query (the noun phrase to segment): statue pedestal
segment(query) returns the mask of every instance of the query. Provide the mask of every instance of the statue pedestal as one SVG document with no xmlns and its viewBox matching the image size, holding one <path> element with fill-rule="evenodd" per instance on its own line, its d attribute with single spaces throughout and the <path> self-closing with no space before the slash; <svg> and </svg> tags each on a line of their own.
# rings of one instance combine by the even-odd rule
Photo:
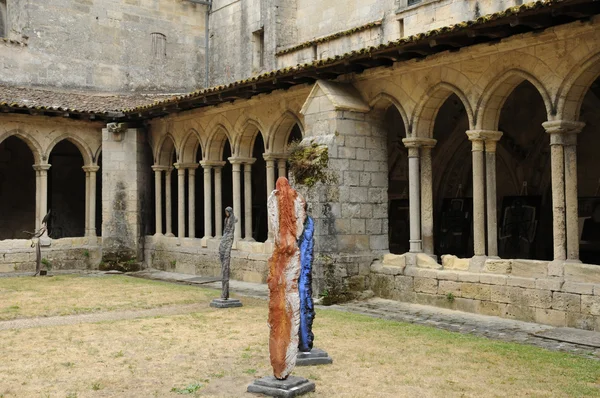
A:
<svg viewBox="0 0 600 398">
<path fill-rule="evenodd" d="M 216 298 L 218 299 L 213 299 L 210 304 L 210 307 L 219 308 L 226 308 L 241 307 L 243 306 L 240 300 L 234 299 L 228 298 L 230 299 L 226 299 Z"/>
<path fill-rule="evenodd" d="M 303 352 L 299 351 L 297 357 L 296 366 L 308 366 L 317 365 L 332 364 L 333 360 L 327 353 L 321 349 L 317 348 L 313 348 L 310 352 Z"/>
<path fill-rule="evenodd" d="M 295 376 L 290 376 L 284 380 L 279 380 L 272 376 L 267 376 L 260 379 L 256 379 L 253 383 L 248 386 L 247 392 L 263 394 L 267 396 L 288 398 L 289 397 L 294 397 L 315 391 L 315 383 L 303 378 Z"/>
</svg>

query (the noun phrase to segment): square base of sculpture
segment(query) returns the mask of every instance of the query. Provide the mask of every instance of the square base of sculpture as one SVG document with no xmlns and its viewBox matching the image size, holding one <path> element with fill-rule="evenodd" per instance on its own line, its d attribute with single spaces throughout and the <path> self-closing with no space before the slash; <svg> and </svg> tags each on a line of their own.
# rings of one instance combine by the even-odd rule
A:
<svg viewBox="0 0 600 398">
<path fill-rule="evenodd" d="M 210 307 L 219 308 L 226 308 L 241 307 L 244 305 L 237 299 L 223 299 L 219 298 L 217 299 L 213 299 L 210 304 Z"/>
<path fill-rule="evenodd" d="M 247 392 L 262 394 L 267 396 L 287 398 L 299 396 L 311 392 L 315 391 L 315 383 L 310 381 L 307 379 L 295 376 L 290 376 L 284 380 L 279 380 L 272 376 L 267 376 L 260 379 L 256 379 L 252 384 L 247 387 Z"/>
<path fill-rule="evenodd" d="M 303 352 L 299 351 L 297 357 L 296 366 L 308 366 L 317 365 L 332 364 L 333 360 L 327 353 L 321 349 L 317 348 L 313 348 L 310 352 Z"/>
</svg>

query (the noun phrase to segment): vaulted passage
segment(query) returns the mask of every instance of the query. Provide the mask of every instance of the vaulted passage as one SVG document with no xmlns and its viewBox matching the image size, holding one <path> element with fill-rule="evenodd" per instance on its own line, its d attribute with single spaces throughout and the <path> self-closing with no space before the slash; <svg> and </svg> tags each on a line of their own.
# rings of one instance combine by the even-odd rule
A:
<svg viewBox="0 0 600 398">
<path fill-rule="evenodd" d="M 578 157 L 577 168 L 579 207 L 579 227 L 580 259 L 585 263 L 600 264 L 600 167 L 598 167 L 598 149 L 600 149 L 600 112 L 600 77 L 592 85 L 585 96 L 581 112 L 580 120 L 586 123 L 585 127 L 579 135 L 577 149 Z"/>
<path fill-rule="evenodd" d="M 497 153 L 497 180 L 498 250 L 500 258 L 551 260 L 553 256 L 552 227 L 552 204 L 550 154 L 550 139 L 542 125 L 547 119 L 546 111 L 542 97 L 532 84 L 526 81 L 515 88 L 506 101 L 502 109 L 499 122 L 499 130 L 504 133 L 498 144 Z"/>
<path fill-rule="evenodd" d="M 52 214 L 49 224 L 49 236 L 54 239 L 69 237 L 80 237 L 85 235 L 86 195 L 86 188 L 85 173 L 82 168 L 84 163 L 79 149 L 69 141 L 63 140 L 54 147 L 49 158 L 50 169 L 48 173 L 48 208 Z"/>
<path fill-rule="evenodd" d="M 12 136 L 0 143 L 0 240 L 7 239 L 24 239 L 30 236 L 22 231 L 34 232 L 36 212 L 35 210 L 36 202 L 35 198 L 36 192 L 35 172 L 32 167 L 34 163 L 33 155 L 26 143 L 16 137 Z"/>
<path fill-rule="evenodd" d="M 408 172 L 408 152 L 401 139 L 406 138 L 404 123 L 400 114 L 394 106 L 390 106 L 385 112 L 384 121 L 384 126 L 387 136 L 388 181 L 388 212 L 389 234 L 389 249 L 391 253 L 398 254 L 409 252 L 409 230 L 409 202 L 408 193 L 409 189 Z"/>
<path fill-rule="evenodd" d="M 434 253 L 439 256 L 446 254 L 451 254 L 462 258 L 471 257 L 473 253 L 473 199 L 472 184 L 473 178 L 471 156 L 471 144 L 465 132 L 469 129 L 468 119 L 465 107 L 457 95 L 453 94 L 442 105 L 435 120 L 433 138 L 438 141 L 432 151 L 433 174 L 434 236 L 435 249 Z"/>
</svg>

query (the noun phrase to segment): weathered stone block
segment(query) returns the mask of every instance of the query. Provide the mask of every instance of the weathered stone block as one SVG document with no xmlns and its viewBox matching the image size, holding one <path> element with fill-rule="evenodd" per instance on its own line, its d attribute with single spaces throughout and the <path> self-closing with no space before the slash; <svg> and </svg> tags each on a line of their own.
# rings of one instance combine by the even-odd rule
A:
<svg viewBox="0 0 600 398">
<path fill-rule="evenodd" d="M 536 289 L 545 290 L 560 291 L 563 283 L 562 279 L 556 278 L 549 278 L 547 279 L 537 279 L 535 282 L 535 287 Z"/>
<path fill-rule="evenodd" d="M 485 285 L 476 283 L 460 283 L 461 297 L 466 298 L 491 301 L 491 290 L 489 285 Z"/>
<path fill-rule="evenodd" d="M 506 310 L 507 304 L 503 303 L 499 303 L 487 301 L 481 301 L 479 304 L 479 313 L 485 315 L 503 317 L 506 315 Z"/>
<path fill-rule="evenodd" d="M 452 255 L 442 255 L 442 265 L 443 269 L 454 270 L 467 271 L 469 267 L 469 263 L 470 259 L 462 259 Z"/>
<path fill-rule="evenodd" d="M 411 277 L 396 275 L 394 279 L 394 288 L 399 291 L 404 292 L 411 292 L 414 290 L 413 277 Z"/>
<path fill-rule="evenodd" d="M 417 257 L 417 266 L 421 268 L 436 269 L 441 269 L 442 267 L 441 265 L 436 262 L 433 258 L 423 253 L 418 253 L 416 257 Z"/>
<path fill-rule="evenodd" d="M 414 277 L 414 291 L 424 293 L 437 294 L 438 286 L 438 280 L 430 278 Z"/>
<path fill-rule="evenodd" d="M 397 255 L 389 253 L 390 254 L 385 254 L 383 257 L 383 265 L 390 266 L 401 267 L 405 267 L 406 265 L 406 259 L 404 255 Z"/>
<path fill-rule="evenodd" d="M 563 327 L 567 324 L 565 311 L 560 311 L 549 309 L 535 308 L 535 316 L 534 321 L 540 323 L 558 327 Z"/>
<path fill-rule="evenodd" d="M 529 278 L 539 278 L 546 277 L 548 273 L 548 264 L 547 262 L 531 260 L 512 260 L 512 269 L 511 274 L 515 276 L 519 276 Z"/>
<path fill-rule="evenodd" d="M 569 282 L 567 281 L 562 284 L 561 291 L 569 293 L 584 294 L 590 295 L 594 294 L 594 286 L 600 286 L 600 285 L 597 285 L 586 283 Z"/>
<path fill-rule="evenodd" d="M 375 274 L 370 276 L 370 288 L 377 296 L 385 298 L 390 298 L 394 287 L 393 282 L 394 276 Z"/>
<path fill-rule="evenodd" d="M 511 319 L 515 319 L 530 322 L 535 322 L 535 309 L 530 307 L 508 304 L 506 307 L 506 317 Z"/>
<path fill-rule="evenodd" d="M 600 296 L 582 295 L 581 298 L 581 313 L 585 314 L 596 315 L 600 315 Z"/>
<path fill-rule="evenodd" d="M 566 282 L 567 281 L 589 283 L 600 283 L 600 267 L 593 265 L 578 263 L 568 263 L 568 262 L 564 264 L 564 274 Z"/>
<path fill-rule="evenodd" d="M 480 282 L 480 274 L 478 273 L 465 272 L 462 272 L 458 273 L 458 280 L 462 282 L 469 282 L 476 283 Z"/>
<path fill-rule="evenodd" d="M 499 274 L 510 274 L 512 267 L 512 260 L 506 260 L 488 259 L 485 263 L 483 270 L 483 272 Z"/>
<path fill-rule="evenodd" d="M 405 267 L 393 266 L 389 266 L 385 265 L 381 267 L 380 272 L 380 273 L 388 275 L 399 275 L 403 274 L 404 268 Z"/>
<path fill-rule="evenodd" d="M 455 297 L 461 297 L 461 285 L 459 282 L 449 281 L 445 281 L 443 280 L 438 282 L 438 292 L 436 292 L 440 295 L 447 296 L 445 295 L 451 294 Z"/>
<path fill-rule="evenodd" d="M 454 308 L 459 311 L 474 313 L 478 313 L 481 301 L 479 300 L 464 298 L 455 298 L 454 302 Z"/>
<path fill-rule="evenodd" d="M 566 317 L 566 326 L 569 327 L 587 330 L 594 330 L 595 322 L 595 318 L 594 316 L 577 313 L 571 313 L 567 312 Z"/>
<path fill-rule="evenodd" d="M 450 271 L 440 270 L 437 274 L 437 279 L 441 281 L 441 280 L 458 281 L 458 272 L 454 272 Z"/>
<path fill-rule="evenodd" d="M 512 288 L 505 286 L 496 286 L 492 285 L 490 288 L 491 297 L 491 301 L 495 302 L 504 303 L 511 303 L 510 293 Z"/>
<path fill-rule="evenodd" d="M 480 278 L 480 282 L 484 284 L 499 285 L 506 285 L 507 280 L 507 276 L 505 275 L 489 274 L 481 274 Z"/>
<path fill-rule="evenodd" d="M 507 285 L 510 286 L 514 286 L 528 288 L 535 288 L 535 279 L 520 277 L 512 276 L 508 276 L 507 281 Z"/>
<path fill-rule="evenodd" d="M 416 303 L 426 305 L 439 307 L 444 308 L 453 309 L 455 304 L 453 300 L 449 300 L 445 297 L 439 296 L 434 294 L 420 293 L 416 293 L 415 300 Z"/>
<path fill-rule="evenodd" d="M 543 308 L 551 308 L 552 304 L 552 293 L 546 290 L 528 289 L 523 289 L 522 292 L 522 298 L 520 302 L 513 302 L 516 304 L 522 304 L 530 307 Z"/>
<path fill-rule="evenodd" d="M 575 312 L 577 313 L 581 311 L 581 295 L 577 294 L 568 293 L 554 292 L 552 296 L 552 309 L 564 311 L 569 312 Z"/>
</svg>

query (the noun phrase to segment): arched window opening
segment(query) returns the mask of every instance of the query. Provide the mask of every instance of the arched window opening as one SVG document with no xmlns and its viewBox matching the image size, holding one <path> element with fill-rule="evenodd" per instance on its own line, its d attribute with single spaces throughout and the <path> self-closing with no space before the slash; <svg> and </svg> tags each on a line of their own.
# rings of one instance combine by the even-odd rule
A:
<svg viewBox="0 0 600 398">
<path fill-rule="evenodd" d="M 259 132 L 255 141 L 252 155 L 256 160 L 252 167 L 252 228 L 254 240 L 258 242 L 265 242 L 268 236 L 267 215 L 267 198 L 265 194 L 267 188 L 266 163 L 263 156 L 265 147 L 262 136 Z"/>
<path fill-rule="evenodd" d="M 86 182 L 85 173 L 83 169 L 83 158 L 78 148 L 71 142 L 64 140 L 55 146 L 50 154 L 49 163 L 51 167 L 48 173 L 48 208 L 52 213 L 48 226 L 50 237 L 54 239 L 69 237 L 81 237 L 85 235 L 86 195 Z"/>
<path fill-rule="evenodd" d="M 498 243 L 499 257 L 506 258 L 549 260 L 553 258 L 551 177 L 549 136 L 541 124 L 547 120 L 545 104 L 537 89 L 529 81 L 524 81 L 514 89 L 507 99 L 501 111 L 498 129 L 504 133 L 498 145 L 497 179 Z"/>
<path fill-rule="evenodd" d="M 0 143 L 0 240 L 7 239 L 26 239 L 30 236 L 22 231 L 35 231 L 36 205 L 35 201 L 36 195 L 35 171 L 32 167 L 34 163 L 34 157 L 26 143 L 16 137 L 12 136 Z"/>
<path fill-rule="evenodd" d="M 462 258 L 468 258 L 473 256 L 473 210 L 471 144 L 467 137 L 466 132 L 469 128 L 467 112 L 463 103 L 456 94 L 451 94 L 439 109 L 434 124 L 433 137 L 437 142 L 432 152 L 434 207 L 434 253 L 439 257 L 445 254 L 450 254 Z"/>
<path fill-rule="evenodd" d="M 600 77 L 592 84 L 585 96 L 581 110 L 580 120 L 587 124 L 578 136 L 577 155 L 577 168 L 579 207 L 579 226 L 580 260 L 585 263 L 600 265 L 600 165 L 597 159 L 597 151 L 600 146 L 600 115 L 598 111 L 600 107 Z"/>
<path fill-rule="evenodd" d="M 233 207 L 233 189 L 232 166 L 228 161 L 228 158 L 232 156 L 231 146 L 228 140 L 225 143 L 223 151 L 222 160 L 226 162 L 224 166 L 221 174 L 222 182 L 222 208 L 223 210 L 228 207 Z M 241 219 L 241 214 L 236 214 L 238 221 L 236 228 L 242 228 Z M 217 215 L 224 219 L 225 215 L 226 214 Z"/>
<path fill-rule="evenodd" d="M 6 0 L 0 0 L 0 37 L 5 38 L 3 37 L 7 37 L 8 33 L 8 22 L 7 9 Z"/>
<path fill-rule="evenodd" d="M 408 152 L 401 139 L 406 138 L 405 126 L 402 118 L 395 106 L 390 106 L 386 111 L 384 117 L 384 128 L 386 132 L 387 140 L 388 184 L 388 221 L 389 227 L 388 231 L 389 247 L 390 252 L 396 254 L 402 254 L 409 251 L 409 211 L 408 188 Z"/>
</svg>

